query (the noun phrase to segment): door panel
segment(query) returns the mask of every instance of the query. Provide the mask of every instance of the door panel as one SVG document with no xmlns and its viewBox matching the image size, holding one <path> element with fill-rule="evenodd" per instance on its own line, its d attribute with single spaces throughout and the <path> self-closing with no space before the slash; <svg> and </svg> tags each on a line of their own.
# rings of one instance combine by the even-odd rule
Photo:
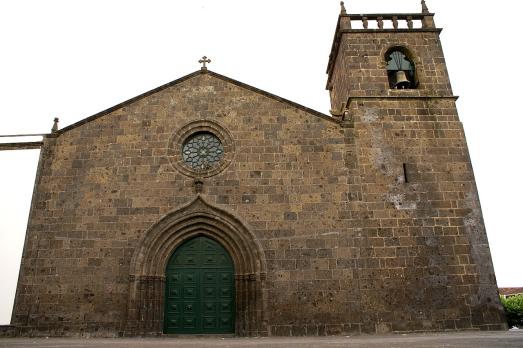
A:
<svg viewBox="0 0 523 348">
<path fill-rule="evenodd" d="M 224 248 L 216 242 L 206 237 L 197 237 L 185 243 L 177 249 L 170 259 L 166 271 L 166 291 L 164 333 L 234 333 L 234 271 L 231 258 Z"/>
</svg>

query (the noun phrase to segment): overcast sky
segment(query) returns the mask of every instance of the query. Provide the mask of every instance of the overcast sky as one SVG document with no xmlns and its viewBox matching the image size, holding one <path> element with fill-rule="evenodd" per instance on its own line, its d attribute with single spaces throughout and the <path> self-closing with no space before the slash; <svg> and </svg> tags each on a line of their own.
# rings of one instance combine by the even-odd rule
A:
<svg viewBox="0 0 523 348">
<path fill-rule="evenodd" d="M 144 92 L 199 69 L 198 59 L 204 54 L 211 58 L 210 70 L 220 73 L 325 113 L 330 109 L 325 72 L 339 9 L 337 0 L 275 0 L 95 1 L 46 1 L 0 0 L 0 134 L 38 133 L 49 132 L 54 117 L 60 117 L 61 128 Z M 523 189 L 521 183 L 522 115 L 520 104 L 523 75 L 518 47 L 522 31 L 516 1 L 500 0 L 494 2 L 480 1 L 427 0 L 428 8 L 436 14 L 436 24 L 444 29 L 441 37 L 455 95 L 459 95 L 458 108 L 466 133 L 474 168 L 499 286 L 523 286 L 521 251 L 523 241 L 521 223 Z M 9 323 L 38 157 L 38 150 L 0 151 L 0 324 Z M 420 12 L 419 0 L 346 0 L 348 13 Z"/>
</svg>

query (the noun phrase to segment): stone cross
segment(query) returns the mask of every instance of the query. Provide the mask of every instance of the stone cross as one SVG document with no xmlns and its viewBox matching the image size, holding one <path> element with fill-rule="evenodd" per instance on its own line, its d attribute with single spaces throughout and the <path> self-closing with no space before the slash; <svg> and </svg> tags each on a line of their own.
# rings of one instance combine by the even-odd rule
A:
<svg viewBox="0 0 523 348">
<path fill-rule="evenodd" d="M 202 68 L 200 69 L 205 70 L 207 69 L 206 64 L 207 63 L 211 63 L 211 60 L 209 59 L 205 56 L 203 56 L 199 61 L 200 64 L 203 64 Z"/>
</svg>

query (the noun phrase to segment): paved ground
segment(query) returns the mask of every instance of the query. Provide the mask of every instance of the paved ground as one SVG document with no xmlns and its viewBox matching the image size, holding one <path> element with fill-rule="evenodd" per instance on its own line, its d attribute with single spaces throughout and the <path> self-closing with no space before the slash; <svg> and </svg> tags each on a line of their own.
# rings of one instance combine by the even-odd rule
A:
<svg viewBox="0 0 523 348">
<path fill-rule="evenodd" d="M 138 338 L 104 339 L 47 338 L 6 338 L 0 339 L 0 347 L 8 347 L 23 348 L 30 347 L 53 348 L 72 347 L 93 348 L 97 347 L 112 348 L 157 347 L 193 348 L 208 347 L 224 347 L 289 348 L 343 347 L 358 348 L 383 347 L 394 348 L 413 348 L 452 347 L 463 348 L 510 347 L 523 347 L 523 330 L 503 332 L 477 332 L 397 335 L 385 336 L 326 337 L 274 338 L 221 338 L 217 337 L 203 338 L 199 337 L 189 338 L 176 338 L 172 337 L 160 338 Z"/>
</svg>

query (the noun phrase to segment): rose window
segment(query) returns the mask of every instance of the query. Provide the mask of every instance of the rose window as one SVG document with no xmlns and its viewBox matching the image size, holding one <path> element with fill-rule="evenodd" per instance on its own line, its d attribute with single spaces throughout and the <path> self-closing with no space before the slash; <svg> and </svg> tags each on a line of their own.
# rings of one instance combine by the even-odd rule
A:
<svg viewBox="0 0 523 348">
<path fill-rule="evenodd" d="M 214 134 L 207 132 L 200 132 L 191 136 L 184 142 L 182 150 L 183 159 L 186 164 L 192 168 L 198 170 L 206 170 L 213 167 L 218 164 L 224 155 L 224 149 L 222 143 Z"/>
</svg>

